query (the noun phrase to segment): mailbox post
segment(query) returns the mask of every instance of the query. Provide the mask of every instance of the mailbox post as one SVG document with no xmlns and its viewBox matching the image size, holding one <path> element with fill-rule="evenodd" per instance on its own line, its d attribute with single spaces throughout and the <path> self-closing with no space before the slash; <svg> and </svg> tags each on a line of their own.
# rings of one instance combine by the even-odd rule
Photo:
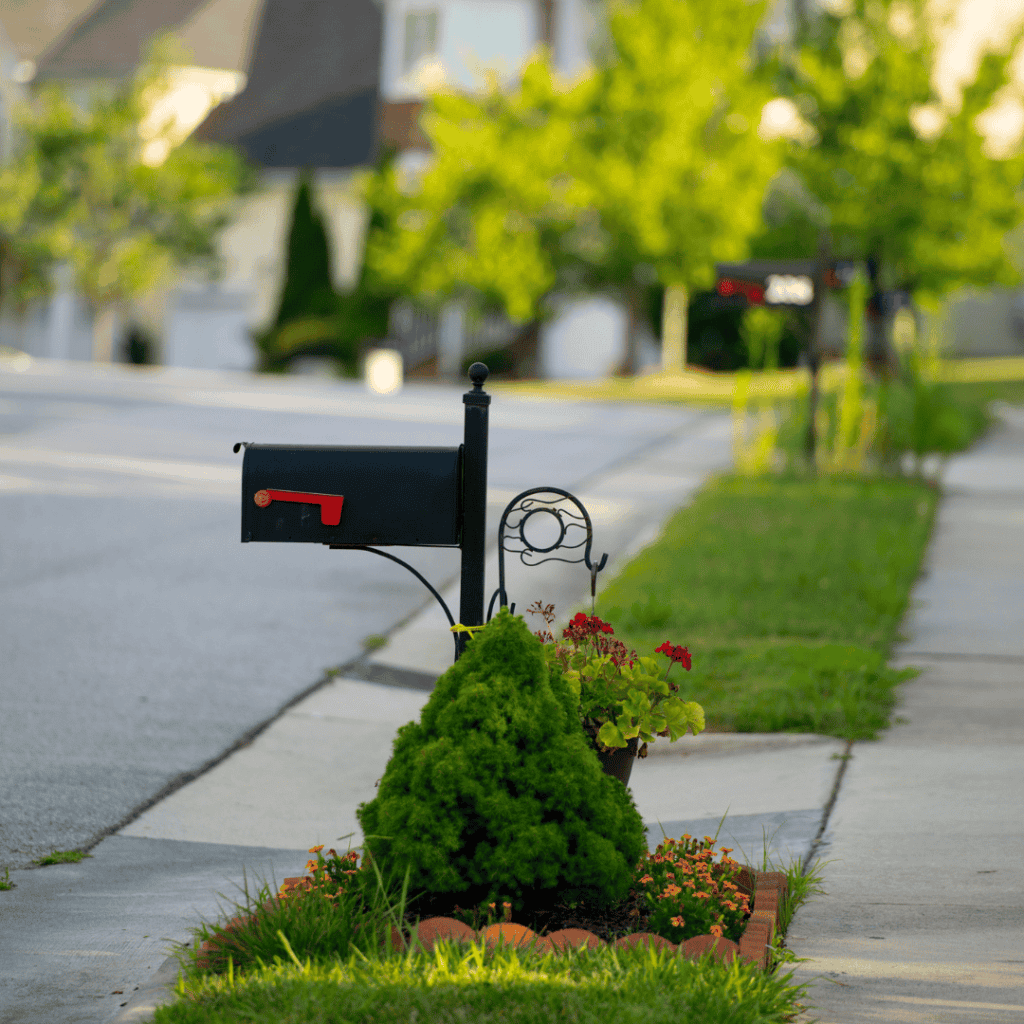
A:
<svg viewBox="0 0 1024 1024">
<path fill-rule="evenodd" d="M 460 623 L 467 625 L 482 625 L 485 598 L 484 575 L 486 527 L 488 432 L 490 396 L 482 389 L 489 372 L 484 363 L 473 363 L 469 372 L 474 388 L 462 396 L 465 409 L 464 429 L 463 496 L 464 501 L 460 595 Z M 457 656 L 462 653 L 466 640 L 466 634 L 457 634 Z"/>
</svg>

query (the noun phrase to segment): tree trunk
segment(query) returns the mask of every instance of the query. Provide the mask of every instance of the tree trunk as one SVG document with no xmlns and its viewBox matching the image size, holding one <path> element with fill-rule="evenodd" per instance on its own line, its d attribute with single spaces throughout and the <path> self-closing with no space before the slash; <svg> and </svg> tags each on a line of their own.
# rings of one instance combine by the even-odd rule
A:
<svg viewBox="0 0 1024 1024">
<path fill-rule="evenodd" d="M 688 288 L 684 285 L 674 285 L 665 289 L 662 325 L 662 372 L 668 375 L 678 375 L 685 372 L 687 359 L 688 322 Z"/>
<path fill-rule="evenodd" d="M 619 372 L 624 375 L 635 376 L 639 365 L 639 337 L 637 329 L 639 321 L 642 297 L 641 293 L 636 289 L 629 289 L 625 294 L 626 322 L 624 356 Z"/>
<path fill-rule="evenodd" d="M 867 331 L 865 361 L 877 374 L 892 373 L 895 369 L 895 362 L 887 338 L 887 323 L 884 292 L 881 287 L 881 262 L 879 257 L 872 255 L 867 261 L 869 280 L 869 299 L 867 309 Z"/>
</svg>

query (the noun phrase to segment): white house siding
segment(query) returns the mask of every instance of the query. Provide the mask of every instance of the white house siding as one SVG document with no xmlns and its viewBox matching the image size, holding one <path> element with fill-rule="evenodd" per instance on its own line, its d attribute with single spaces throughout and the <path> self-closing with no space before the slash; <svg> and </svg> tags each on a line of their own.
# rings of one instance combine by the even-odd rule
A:
<svg viewBox="0 0 1024 1024">
<path fill-rule="evenodd" d="M 593 0 L 556 0 L 554 36 L 554 62 L 560 73 L 570 80 L 584 73 L 592 65 L 591 46 L 601 29 L 596 13 Z"/>
<path fill-rule="evenodd" d="M 256 354 L 248 335 L 247 312 L 249 296 L 243 293 L 231 293 L 219 288 L 193 292 L 180 290 L 168 298 L 166 324 L 163 341 L 163 364 L 171 366 L 211 369 L 251 370 L 256 366 Z"/>
<path fill-rule="evenodd" d="M 546 378 L 583 379 L 607 376 L 622 364 L 625 354 L 626 313 L 623 306 L 606 297 L 597 296 L 561 302 L 557 316 L 542 329 L 540 339 L 539 367 L 541 375 Z"/>
<path fill-rule="evenodd" d="M 481 87 L 484 70 L 497 69 L 505 80 L 513 78 L 533 49 L 539 36 L 539 11 L 533 0 L 388 0 L 385 6 L 380 77 L 381 98 L 388 103 L 423 98 L 429 85 L 471 90 Z M 411 74 L 403 67 L 406 15 L 437 12 L 436 51 L 433 57 L 425 57 Z"/>
</svg>

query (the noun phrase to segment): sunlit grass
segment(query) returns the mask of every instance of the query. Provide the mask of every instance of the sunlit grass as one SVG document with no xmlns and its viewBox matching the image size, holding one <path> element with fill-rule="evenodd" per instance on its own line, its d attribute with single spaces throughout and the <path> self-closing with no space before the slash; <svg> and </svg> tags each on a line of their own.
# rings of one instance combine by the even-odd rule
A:
<svg viewBox="0 0 1024 1024">
<path fill-rule="evenodd" d="M 500 393 L 594 401 L 644 401 L 728 406 L 732 403 L 737 381 L 737 373 L 712 371 L 689 367 L 683 374 L 648 373 L 632 377 L 611 377 L 592 380 L 538 380 L 489 383 L 488 387 Z M 769 372 L 757 371 L 750 374 L 749 398 L 753 402 L 779 402 L 789 400 L 803 393 L 807 389 L 808 375 L 806 370 L 797 368 Z"/>
<path fill-rule="evenodd" d="M 612 1020 L 624 1024 L 677 1024 L 688 1021 L 703 1024 L 770 1024 L 790 1019 L 804 991 L 785 974 L 765 972 L 738 959 L 727 965 L 708 960 L 696 962 L 665 951 L 642 947 L 542 954 L 512 949 L 487 950 L 482 944 L 462 945 L 441 942 L 432 953 L 410 952 L 404 956 L 370 957 L 357 955 L 325 962 L 302 961 L 295 955 L 282 932 L 280 957 L 248 974 L 206 975 L 179 982 L 179 1001 L 156 1010 L 155 1024 L 192 1024 L 246 1020 L 275 1024 L 304 1021 L 343 1021 L 391 1024 L 413 1021 L 460 1021 L 544 1024 L 561 1018 L 587 1024 Z"/>
<path fill-rule="evenodd" d="M 738 379 L 746 382 L 748 402 L 752 404 L 783 403 L 804 395 L 809 385 L 809 372 L 802 368 L 762 371 L 719 372 L 690 367 L 683 374 L 648 373 L 630 377 L 611 377 L 592 380 L 559 380 L 496 382 L 489 384 L 496 392 L 578 400 L 689 403 L 724 407 L 733 404 Z M 1024 357 L 938 360 L 931 364 L 930 375 L 936 380 L 953 384 L 1019 384 L 1024 389 Z M 844 361 L 825 363 L 821 371 L 821 387 L 826 392 L 838 389 L 846 379 L 847 367 Z M 1017 392 L 1012 389 L 1005 396 L 1008 401 L 1024 400 L 1024 391 L 1015 399 Z M 996 388 L 991 397 L 1004 397 Z"/>
</svg>

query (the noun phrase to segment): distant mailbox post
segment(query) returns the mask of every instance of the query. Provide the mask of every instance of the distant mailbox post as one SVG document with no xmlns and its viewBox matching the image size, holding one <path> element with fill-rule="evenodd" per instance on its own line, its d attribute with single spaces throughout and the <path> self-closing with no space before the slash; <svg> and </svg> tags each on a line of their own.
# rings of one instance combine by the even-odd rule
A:
<svg viewBox="0 0 1024 1024">
<path fill-rule="evenodd" d="M 474 363 L 468 372 L 475 387 L 464 395 L 465 415 L 463 443 L 457 447 L 378 447 L 290 446 L 241 442 L 233 447 L 236 452 L 243 448 L 241 542 L 302 542 L 322 544 L 332 549 L 365 550 L 394 561 L 412 572 L 433 594 L 453 627 L 456 619 L 436 589 L 412 565 L 376 546 L 460 548 L 461 554 L 460 623 L 479 626 L 484 620 L 484 573 L 487 479 L 488 409 L 491 398 L 482 388 L 489 371 L 483 363 Z M 586 563 L 593 583 L 607 556 L 596 566 L 590 560 L 592 533 L 590 519 L 579 500 L 558 488 L 531 488 L 507 505 L 499 530 L 499 587 L 491 601 L 491 609 L 497 597 L 505 604 L 504 551 L 516 551 L 527 565 L 555 558 L 554 549 L 584 549 L 576 556 L 559 560 Z M 509 547 L 509 516 L 524 509 L 532 516 L 539 500 L 546 503 L 544 510 L 564 525 L 558 543 L 545 547 L 533 546 L 519 529 L 521 548 Z M 573 525 L 585 535 L 574 544 L 563 539 Z M 464 649 L 466 634 L 455 634 L 455 659 Z M 546 501 L 540 492 L 556 496 Z"/>
</svg>

